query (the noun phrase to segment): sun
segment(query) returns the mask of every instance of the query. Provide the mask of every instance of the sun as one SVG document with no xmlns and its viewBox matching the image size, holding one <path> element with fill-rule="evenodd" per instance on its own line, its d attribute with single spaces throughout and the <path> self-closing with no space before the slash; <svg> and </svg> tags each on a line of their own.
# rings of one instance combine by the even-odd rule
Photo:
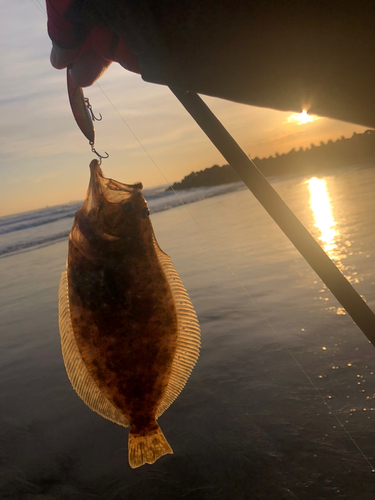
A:
<svg viewBox="0 0 375 500">
<path fill-rule="evenodd" d="M 299 125 L 304 125 L 308 123 L 310 123 L 319 119 L 320 117 L 313 115 L 309 115 L 306 109 L 302 109 L 304 110 L 300 113 L 296 113 L 291 115 L 286 119 L 286 123 L 296 123 Z"/>
</svg>

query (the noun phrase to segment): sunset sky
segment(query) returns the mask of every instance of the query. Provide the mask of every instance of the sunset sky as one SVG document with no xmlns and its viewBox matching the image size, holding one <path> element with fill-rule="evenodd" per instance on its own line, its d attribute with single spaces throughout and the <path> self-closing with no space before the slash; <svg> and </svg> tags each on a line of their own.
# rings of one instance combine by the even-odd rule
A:
<svg viewBox="0 0 375 500">
<path fill-rule="evenodd" d="M 49 64 L 50 42 L 46 29 L 45 5 L 43 0 L 19 0 L 15 2 L 0 0 L 1 36 L 1 93 L 0 97 L 1 129 L 1 179 L 0 216 L 67 202 L 83 199 L 87 188 L 89 173 L 88 165 L 93 156 L 87 141 L 79 130 L 72 116 L 67 97 L 65 70 L 57 71 Z M 194 170 L 200 170 L 215 164 L 223 165 L 225 161 L 172 94 L 167 88 L 142 82 L 141 77 L 113 64 L 96 86 L 84 90 L 95 111 L 103 115 L 103 121 L 96 124 L 96 147 L 99 152 L 107 151 L 111 157 L 102 163 L 105 175 L 126 183 L 142 181 L 146 188 L 178 181 Z M 236 104 L 219 99 L 203 97 L 207 103 L 244 150 L 251 157 L 263 157 L 337 138 L 363 132 L 365 127 L 322 118 L 302 123 L 293 114 Z"/>
</svg>

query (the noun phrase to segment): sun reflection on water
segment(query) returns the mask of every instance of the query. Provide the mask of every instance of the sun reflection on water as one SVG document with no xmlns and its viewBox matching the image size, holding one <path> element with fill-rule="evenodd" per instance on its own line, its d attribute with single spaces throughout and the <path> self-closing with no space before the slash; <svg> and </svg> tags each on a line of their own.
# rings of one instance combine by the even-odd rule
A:
<svg viewBox="0 0 375 500">
<path fill-rule="evenodd" d="M 319 238 L 325 251 L 328 255 L 335 263 L 340 270 L 351 283 L 359 283 L 357 273 L 353 267 L 348 265 L 344 265 L 343 261 L 352 253 L 347 251 L 351 245 L 350 241 L 340 242 L 340 236 L 337 223 L 334 218 L 332 211 L 332 203 L 328 193 L 326 181 L 314 177 L 306 182 L 310 193 L 310 207 L 313 214 L 315 227 L 319 230 L 320 234 Z M 328 306 L 327 310 L 335 310 L 337 315 L 346 315 L 345 308 L 334 306 Z M 319 296 L 320 300 L 328 302 L 330 298 L 323 296 Z M 318 292 L 324 293 L 324 289 Z"/>
<path fill-rule="evenodd" d="M 307 182 L 310 193 L 310 206 L 312 210 L 315 222 L 315 225 L 319 230 L 321 234 L 319 238 L 323 243 L 323 248 L 331 258 L 335 258 L 336 256 L 337 245 L 335 240 L 338 235 L 338 233 L 335 228 L 336 224 L 332 213 L 331 204 L 329 197 L 325 180 L 319 179 L 314 177 Z"/>
</svg>

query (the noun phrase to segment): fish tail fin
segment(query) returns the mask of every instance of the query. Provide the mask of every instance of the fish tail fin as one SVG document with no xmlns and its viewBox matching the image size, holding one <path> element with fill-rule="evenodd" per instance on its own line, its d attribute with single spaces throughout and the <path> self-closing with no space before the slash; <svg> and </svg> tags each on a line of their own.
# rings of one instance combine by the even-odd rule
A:
<svg viewBox="0 0 375 500">
<path fill-rule="evenodd" d="M 146 463 L 151 464 L 164 455 L 169 454 L 174 454 L 170 446 L 158 425 L 156 428 L 145 435 L 141 435 L 130 432 L 129 433 L 128 451 L 129 463 L 132 468 L 136 468 L 141 466 Z"/>
</svg>

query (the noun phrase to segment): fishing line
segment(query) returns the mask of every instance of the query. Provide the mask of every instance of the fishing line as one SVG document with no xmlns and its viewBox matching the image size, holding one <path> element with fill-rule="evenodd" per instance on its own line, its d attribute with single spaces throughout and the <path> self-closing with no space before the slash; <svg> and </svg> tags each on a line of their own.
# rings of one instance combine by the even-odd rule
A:
<svg viewBox="0 0 375 500">
<path fill-rule="evenodd" d="M 41 0 L 36 0 L 38 4 L 39 4 L 41 8 L 45 15 L 46 14 L 47 16 L 47 12 L 44 6 L 40 1 Z"/>
<path fill-rule="evenodd" d="M 45 9 L 43 7 L 38 1 L 39 0 L 31 0 L 31 1 L 37 9 L 45 15 L 47 14 Z"/>
<path fill-rule="evenodd" d="M 316 392 L 324 404 L 335 418 L 337 422 L 344 431 L 353 444 L 370 467 L 373 473 L 375 470 L 372 464 L 340 419 L 321 393 L 318 388 L 294 355 L 290 350 L 285 342 L 275 329 L 269 320 L 258 306 L 247 289 L 230 266 L 222 257 L 215 247 L 213 250 L 234 278 L 267 324 L 294 361 Z M 171 184 L 167 178 L 133 131 L 129 125 L 117 109 L 100 85 L 96 81 L 96 84 L 108 101 L 149 159 L 156 168 L 167 184 Z M 212 246 L 208 245 L 208 240 L 205 233 L 200 225 L 176 191 L 171 186 L 171 190 L 197 226 L 202 234 L 208 249 L 212 252 Z M 38 1 L 30 0 L 42 13 L 46 15 L 46 11 Z"/>
<path fill-rule="evenodd" d="M 297 366 L 306 378 L 330 413 L 333 415 L 339 425 L 344 431 L 350 440 L 366 462 L 374 473 L 375 471 L 374 466 L 342 422 L 336 413 L 326 400 L 298 360 L 290 350 L 288 346 L 282 338 L 277 332 L 269 320 L 263 312 L 258 306 L 245 286 L 230 266 L 214 247 L 214 251 L 219 259 L 233 277 L 269 327 L 284 348 L 289 354 Z M 160 174 L 168 184 L 171 184 L 160 168 L 134 132 L 107 95 L 98 83 L 96 84 L 130 132 Z M 205 241 L 207 248 L 212 252 L 212 246 L 208 244 L 208 239 L 205 232 L 197 220 L 190 211 L 176 191 L 171 186 L 171 190 L 178 199 L 201 232 Z"/>
<path fill-rule="evenodd" d="M 97 81 L 96 84 L 98 88 L 99 88 L 110 104 L 128 129 L 129 131 L 138 143 L 141 148 L 166 182 L 166 183 L 170 185 L 171 190 L 185 208 L 196 223 L 202 232 L 203 232 L 199 225 L 192 215 L 186 207 L 186 205 L 178 194 L 173 188 L 170 184 L 171 183 L 164 174 L 146 149 L 123 117 L 109 98 Z"/>
</svg>

